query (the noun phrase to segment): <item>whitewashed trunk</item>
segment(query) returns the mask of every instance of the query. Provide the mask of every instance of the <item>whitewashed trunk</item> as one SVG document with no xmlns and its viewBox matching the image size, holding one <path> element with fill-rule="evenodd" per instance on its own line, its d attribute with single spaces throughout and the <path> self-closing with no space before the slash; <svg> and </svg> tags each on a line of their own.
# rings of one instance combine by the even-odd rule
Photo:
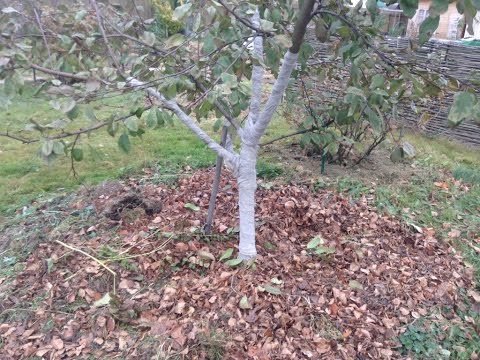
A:
<svg viewBox="0 0 480 360">
<path fill-rule="evenodd" d="M 245 260 L 256 257 L 255 234 L 255 192 L 257 187 L 256 174 L 257 146 L 243 144 L 240 155 L 237 180 L 238 184 L 239 198 L 240 235 L 239 252 L 239 258 Z"/>
</svg>

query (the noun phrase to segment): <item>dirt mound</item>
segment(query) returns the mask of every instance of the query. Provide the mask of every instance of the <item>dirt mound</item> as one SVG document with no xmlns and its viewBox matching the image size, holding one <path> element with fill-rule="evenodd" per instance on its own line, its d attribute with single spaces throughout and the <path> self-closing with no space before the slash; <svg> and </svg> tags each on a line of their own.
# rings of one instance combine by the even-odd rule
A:
<svg viewBox="0 0 480 360">
<path fill-rule="evenodd" d="M 275 185 L 269 189 L 259 188 L 257 195 L 257 227 L 259 255 L 255 263 L 244 266 L 219 260 L 222 254 L 237 245 L 237 226 L 236 183 L 229 177 L 223 177 L 213 235 L 206 237 L 200 232 L 207 210 L 213 171 L 202 171 L 179 181 L 175 187 L 148 185 L 137 189 L 145 199 L 157 198 L 162 204 L 162 210 L 154 214 L 138 213 L 136 217 L 122 218 L 121 226 L 113 232 L 98 215 L 95 222 L 79 229 L 73 226 L 52 239 L 83 250 L 101 260 L 97 262 L 54 241 L 43 243 L 34 251 L 14 280 L 0 279 L 0 293 L 5 293 L 0 310 L 0 335 L 4 342 L 2 352 L 6 358 L 18 358 L 36 355 L 51 358 L 113 358 L 119 356 L 131 359 L 169 358 L 206 359 L 287 359 L 297 358 L 326 359 L 382 359 L 399 358 L 397 337 L 406 325 L 440 307 L 454 308 L 459 305 L 458 290 L 472 287 L 472 274 L 453 249 L 437 241 L 432 232 L 415 233 L 397 220 L 379 214 L 364 201 L 354 203 L 332 192 L 311 193 L 307 188 L 291 185 Z M 83 201 L 85 206 L 93 204 L 100 215 L 112 200 L 101 196 Z M 116 294 L 113 294 L 113 277 L 105 267 L 116 273 Z M 120 198 L 130 191 L 126 186 Z"/>
</svg>

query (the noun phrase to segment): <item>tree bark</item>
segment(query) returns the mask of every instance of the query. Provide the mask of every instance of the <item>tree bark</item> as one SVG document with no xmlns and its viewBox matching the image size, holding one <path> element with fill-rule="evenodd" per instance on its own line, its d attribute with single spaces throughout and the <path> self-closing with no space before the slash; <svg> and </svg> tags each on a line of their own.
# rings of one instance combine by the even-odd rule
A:
<svg viewBox="0 0 480 360">
<path fill-rule="evenodd" d="M 237 177 L 239 197 L 240 236 L 239 249 L 239 258 L 243 260 L 248 260 L 254 258 L 257 254 L 256 250 L 255 229 L 255 192 L 257 187 L 256 174 L 257 146 L 243 144 L 240 154 L 240 164 L 238 170 L 238 177 Z"/>
</svg>

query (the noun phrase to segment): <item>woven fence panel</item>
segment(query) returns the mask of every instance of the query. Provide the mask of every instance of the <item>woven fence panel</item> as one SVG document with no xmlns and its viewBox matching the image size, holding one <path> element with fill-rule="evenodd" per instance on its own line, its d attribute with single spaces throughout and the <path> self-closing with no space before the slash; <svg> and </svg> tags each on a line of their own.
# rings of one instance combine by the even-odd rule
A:
<svg viewBox="0 0 480 360">
<path fill-rule="evenodd" d="M 430 68 L 463 81 L 469 82 L 476 73 L 480 74 L 480 47 L 467 46 L 460 43 L 435 40 L 431 40 L 423 46 L 415 51 L 410 51 L 410 40 L 406 38 L 387 38 L 379 45 L 394 57 L 408 61 L 413 61 L 421 67 Z M 399 117 L 410 127 L 421 130 L 431 136 L 441 136 L 480 148 L 480 126 L 469 120 L 465 121 L 455 128 L 449 128 L 448 123 L 448 112 L 453 100 L 453 92 L 447 92 L 443 99 L 431 99 L 423 105 L 417 105 L 415 109 L 409 104 L 401 104 L 399 111 Z M 332 62 L 332 55 L 331 45 L 317 42 L 311 32 L 307 37 L 310 44 L 314 47 L 315 51 L 310 61 L 312 65 Z M 431 118 L 425 123 L 420 123 L 421 115 L 427 111 Z M 327 92 L 333 91 L 325 84 L 319 84 L 316 89 Z"/>
</svg>

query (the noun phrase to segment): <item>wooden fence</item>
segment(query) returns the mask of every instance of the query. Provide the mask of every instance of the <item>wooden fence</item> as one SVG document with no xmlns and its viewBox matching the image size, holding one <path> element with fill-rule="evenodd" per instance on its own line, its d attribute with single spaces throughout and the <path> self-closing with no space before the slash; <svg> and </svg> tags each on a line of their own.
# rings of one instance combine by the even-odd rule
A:
<svg viewBox="0 0 480 360">
<path fill-rule="evenodd" d="M 396 38 L 386 37 L 384 41 L 380 46 L 395 56 L 401 59 L 414 61 L 421 66 L 427 67 L 469 83 L 474 78 L 480 79 L 480 47 L 469 46 L 458 42 L 431 40 L 426 44 L 415 51 L 409 51 L 410 45 L 410 40 L 406 38 Z M 403 104 L 399 110 L 400 118 L 406 121 L 406 125 L 419 129 L 432 136 L 441 136 L 474 146 L 480 146 L 480 126 L 469 120 L 465 121 L 455 128 L 449 128 L 448 123 L 448 112 L 453 100 L 453 92 L 447 92 L 443 99 L 434 99 L 416 106 L 416 110 L 409 104 Z M 311 61 L 316 64 L 330 61 L 331 50 L 329 45 L 317 42 L 313 36 L 308 36 L 310 43 L 315 47 L 315 53 Z M 420 123 L 421 115 L 426 112 L 429 114 L 430 119 L 425 123 Z M 332 90 L 325 87 L 325 91 Z"/>
</svg>

